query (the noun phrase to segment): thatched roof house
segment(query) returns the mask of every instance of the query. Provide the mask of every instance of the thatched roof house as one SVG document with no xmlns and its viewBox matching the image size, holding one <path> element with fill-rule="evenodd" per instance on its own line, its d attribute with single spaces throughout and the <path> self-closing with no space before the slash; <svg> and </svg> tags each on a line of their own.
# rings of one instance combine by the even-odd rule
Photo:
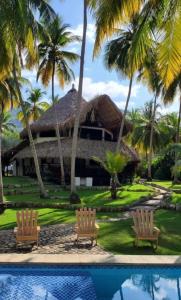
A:
<svg viewBox="0 0 181 300">
<path fill-rule="evenodd" d="M 92 161 L 92 156 L 97 156 L 103 158 L 107 150 L 114 151 L 115 149 L 122 117 L 122 113 L 107 95 L 101 95 L 88 102 L 84 99 L 82 99 L 78 145 L 77 150 L 76 176 L 81 177 L 92 177 L 94 185 L 105 184 L 109 179 L 103 180 L 107 176 L 103 170 L 98 170 L 99 167 Z M 31 124 L 31 128 L 35 142 L 38 157 L 40 162 L 42 173 L 47 176 L 50 173 L 59 178 L 59 166 L 57 142 L 55 134 L 55 110 L 62 141 L 62 147 L 65 164 L 65 171 L 68 182 L 70 175 L 70 164 L 72 137 L 76 106 L 77 92 L 73 87 L 68 93 L 49 109 L 35 122 Z M 30 146 L 26 144 L 23 148 L 13 149 L 13 160 L 16 167 L 16 172 L 21 175 L 34 175 L 34 169 L 32 156 Z M 135 150 L 122 143 L 121 148 L 122 153 L 127 154 L 131 164 L 136 165 L 138 158 Z M 124 136 L 131 130 L 131 124 L 126 120 L 124 130 Z M 24 129 L 20 135 L 22 139 L 28 143 L 28 139 L 26 129 Z"/>
</svg>

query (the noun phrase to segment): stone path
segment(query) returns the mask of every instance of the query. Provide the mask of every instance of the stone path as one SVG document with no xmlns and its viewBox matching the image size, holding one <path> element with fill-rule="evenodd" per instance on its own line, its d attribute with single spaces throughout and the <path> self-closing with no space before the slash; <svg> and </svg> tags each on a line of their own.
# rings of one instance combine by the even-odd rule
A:
<svg viewBox="0 0 181 300">
<path fill-rule="evenodd" d="M 20 248 L 16 249 L 15 237 L 13 231 L 14 230 L 0 230 L 0 253 L 24 253 L 32 251 L 32 253 L 47 254 L 78 254 L 76 253 L 83 254 L 108 254 L 99 246 L 94 243 L 92 247 L 90 240 L 81 240 L 78 245 L 75 244 L 75 240 L 76 236 L 73 229 L 74 228 L 72 224 L 60 224 L 56 225 L 46 226 L 41 227 L 39 247 L 27 245 L 21 246 Z"/>
</svg>

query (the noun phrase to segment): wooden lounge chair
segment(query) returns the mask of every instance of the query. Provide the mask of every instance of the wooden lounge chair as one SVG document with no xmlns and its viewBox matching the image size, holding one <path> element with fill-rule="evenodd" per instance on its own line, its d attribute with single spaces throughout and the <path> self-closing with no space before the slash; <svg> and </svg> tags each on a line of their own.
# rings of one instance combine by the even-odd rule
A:
<svg viewBox="0 0 181 300">
<path fill-rule="evenodd" d="M 151 210 L 142 209 L 138 209 L 134 211 L 131 214 L 133 218 L 134 226 L 132 226 L 133 229 L 136 236 L 135 239 L 135 245 L 138 246 L 138 241 L 141 240 L 147 240 L 152 241 L 150 242 L 156 241 L 156 249 L 158 245 L 158 239 L 160 232 L 160 230 L 156 227 L 154 227 L 153 215 L 153 211 Z"/>
<path fill-rule="evenodd" d="M 37 226 L 37 224 L 38 212 L 36 211 L 25 209 L 27 210 L 18 211 L 16 215 L 17 217 L 17 227 L 14 228 L 14 232 L 16 236 L 16 243 L 34 242 L 37 243 L 37 247 L 38 246 L 38 242 L 40 229 L 40 226 Z"/>
<path fill-rule="evenodd" d="M 77 222 L 75 228 L 77 236 L 77 240 L 76 238 L 77 244 L 80 237 L 81 238 L 90 238 L 93 245 L 93 241 L 95 238 L 96 242 L 96 246 L 97 244 L 97 235 L 99 227 L 96 223 L 96 211 L 95 209 L 87 208 L 83 208 L 81 209 L 76 211 Z"/>
</svg>

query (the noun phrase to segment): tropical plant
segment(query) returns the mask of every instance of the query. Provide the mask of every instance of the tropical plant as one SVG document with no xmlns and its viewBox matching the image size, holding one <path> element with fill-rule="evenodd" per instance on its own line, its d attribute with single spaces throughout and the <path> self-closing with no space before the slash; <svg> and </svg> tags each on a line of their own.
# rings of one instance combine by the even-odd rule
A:
<svg viewBox="0 0 181 300">
<path fill-rule="evenodd" d="M 23 65 L 22 53 L 27 53 L 27 57 L 29 58 L 29 63 L 31 57 L 31 65 L 37 61 L 37 50 L 36 43 L 41 27 L 37 20 L 37 12 L 48 23 L 55 15 L 53 10 L 46 0 L 22 0 L 18 1 L 2 0 L 0 7 L 0 26 L 1 40 L 0 59 L 1 71 L 2 69 L 1 77 L 3 77 L 12 71 L 15 82 L 19 100 L 25 121 L 31 149 L 34 160 L 35 168 L 38 181 L 40 188 L 40 192 L 43 197 L 47 195 L 41 176 L 39 164 L 37 155 L 30 127 L 26 113 L 26 109 L 20 87 L 18 79 L 21 73 L 21 69 Z"/>
<path fill-rule="evenodd" d="M 128 157 L 122 154 L 108 151 L 107 153 L 106 151 L 106 155 L 104 160 L 101 160 L 101 159 L 97 157 L 93 157 L 93 161 L 94 160 L 100 164 L 110 175 L 111 179 L 111 195 L 112 199 L 116 199 L 117 197 L 117 175 L 123 171 L 128 162 Z"/>
<path fill-rule="evenodd" d="M 136 70 L 132 62 L 132 51 L 134 47 L 135 37 L 136 31 L 137 33 L 138 21 L 137 23 L 138 17 L 134 17 L 130 23 L 125 24 L 125 29 L 117 30 L 118 38 L 114 39 L 107 44 L 105 54 L 104 60 L 106 66 L 109 70 L 114 69 L 120 74 L 129 78 L 129 88 L 123 115 L 122 119 L 117 143 L 116 152 L 120 151 L 120 146 L 123 134 L 125 119 L 127 113 L 129 101 L 130 99 L 132 86 L 133 82 L 133 78 Z"/>
<path fill-rule="evenodd" d="M 69 65 L 75 62 L 79 59 L 79 55 L 75 53 L 65 50 L 65 47 L 69 46 L 73 41 L 79 41 L 79 37 L 72 34 L 69 30 L 69 25 L 63 23 L 61 19 L 57 16 L 50 24 L 44 24 L 45 31 L 41 42 L 38 47 L 40 60 L 40 64 L 37 75 L 37 80 L 40 76 L 44 85 L 48 85 L 51 79 L 52 87 L 52 101 L 54 109 L 55 119 L 56 123 L 55 128 L 56 136 L 57 136 L 59 156 L 61 173 L 61 184 L 65 186 L 65 181 L 64 166 L 62 148 L 60 136 L 60 124 L 58 119 L 55 105 L 54 84 L 55 77 L 56 75 L 62 88 L 64 87 L 65 83 L 69 83 L 74 78 L 74 74 L 72 70 Z"/>
<path fill-rule="evenodd" d="M 2 170 L 2 163 L 1 159 L 2 145 L 2 137 L 3 133 L 12 130 L 14 126 L 13 125 L 10 121 L 10 115 L 6 113 L 8 111 L 14 107 L 18 106 L 18 98 L 16 94 L 15 84 L 12 78 L 10 77 L 0 81 L 0 204 L 4 203 L 3 202 L 3 189 Z"/>
<path fill-rule="evenodd" d="M 28 118 L 29 123 L 35 122 L 42 114 L 45 111 L 50 107 L 49 103 L 45 101 L 41 101 L 43 96 L 45 95 L 45 92 L 41 91 L 41 89 L 39 88 L 34 88 L 28 92 L 29 94 L 27 101 L 24 101 L 26 112 L 26 114 Z M 24 116 L 22 111 L 19 111 L 17 115 L 18 120 L 20 120 L 25 126 L 25 121 Z"/>
<path fill-rule="evenodd" d="M 167 89 L 164 89 L 163 94 L 163 101 L 165 105 L 172 103 L 173 103 L 178 92 L 179 96 L 179 110 L 177 122 L 176 129 L 177 127 L 176 134 L 176 141 L 174 142 L 179 143 L 180 141 L 180 134 L 181 116 L 181 72 L 177 78 L 175 78 L 175 79 Z M 177 181 L 177 177 L 176 179 L 177 174 L 175 171 L 174 181 Z M 175 157 L 175 165 L 176 163 L 177 157 Z"/>
<path fill-rule="evenodd" d="M 150 136 L 153 125 L 153 134 L 152 147 L 153 151 L 158 150 L 162 145 L 161 140 L 161 135 L 163 137 L 163 133 L 160 126 L 159 121 L 160 123 L 160 116 L 159 114 L 155 112 L 156 113 L 153 124 L 152 125 L 153 107 L 153 101 L 152 101 L 145 103 L 144 108 L 138 112 L 136 118 L 134 118 L 134 126 L 133 131 L 131 137 L 131 145 L 135 147 L 142 152 L 144 151 L 146 155 L 146 159 L 148 163 L 148 153 L 150 150 Z M 159 108 L 157 104 L 156 109 Z M 164 143 L 164 139 L 163 140 Z"/>
<path fill-rule="evenodd" d="M 152 111 L 151 121 L 150 126 L 151 126 L 150 131 L 150 141 L 148 159 L 148 180 L 151 181 L 152 179 L 152 172 L 151 168 L 152 164 L 153 146 L 153 144 L 154 122 L 156 114 L 157 104 L 157 100 L 161 92 L 162 86 L 159 74 L 158 73 L 156 62 L 156 55 L 154 47 L 153 49 L 149 49 L 148 56 L 146 57 L 139 74 L 139 80 L 140 80 L 147 85 L 150 90 L 154 93 L 154 97 Z"/>
<path fill-rule="evenodd" d="M 132 64 L 138 71 L 139 67 L 140 61 L 144 61 L 148 53 L 148 39 L 151 43 L 150 44 L 157 42 L 156 47 L 157 57 L 156 57 L 159 74 L 165 87 L 168 88 L 171 83 L 177 78 L 180 72 L 181 56 L 180 39 L 181 21 L 180 23 L 181 15 L 181 2 L 177 0 L 170 1 L 158 0 L 153 1 L 151 0 L 146 1 L 140 0 L 136 1 L 132 0 L 128 1 L 111 0 L 98 0 L 96 3 L 95 12 L 94 12 L 96 20 L 96 38 L 94 51 L 94 55 L 98 53 L 104 40 L 112 35 L 126 19 L 131 18 L 137 14 L 139 14 L 139 25 L 135 33 L 134 38 L 132 56 Z"/>
<path fill-rule="evenodd" d="M 85 54 L 86 44 L 87 23 L 87 6 L 90 2 L 86 0 L 83 0 L 83 33 L 81 49 L 80 66 L 79 78 L 78 93 L 76 107 L 76 111 L 74 123 L 73 137 L 72 142 L 71 161 L 71 192 L 72 196 L 76 191 L 75 180 L 75 165 L 77 148 L 78 136 L 78 132 L 80 117 L 81 109 L 82 95 L 83 87 L 84 67 Z"/>
</svg>

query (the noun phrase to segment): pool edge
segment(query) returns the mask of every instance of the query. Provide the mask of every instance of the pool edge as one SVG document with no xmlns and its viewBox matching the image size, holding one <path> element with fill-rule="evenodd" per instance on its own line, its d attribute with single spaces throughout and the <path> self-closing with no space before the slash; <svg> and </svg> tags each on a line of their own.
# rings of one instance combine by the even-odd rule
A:
<svg viewBox="0 0 181 300">
<path fill-rule="evenodd" d="M 0 254 L 0 264 L 72 264 L 76 265 L 77 264 L 81 265 L 82 264 L 109 265 L 122 265 L 126 264 L 127 265 L 181 265 L 181 256 L 177 256 L 157 255 L 158 256 L 152 255 L 108 255 L 93 255 L 73 254 L 75 255 L 69 254 L 12 254 Z"/>
</svg>

